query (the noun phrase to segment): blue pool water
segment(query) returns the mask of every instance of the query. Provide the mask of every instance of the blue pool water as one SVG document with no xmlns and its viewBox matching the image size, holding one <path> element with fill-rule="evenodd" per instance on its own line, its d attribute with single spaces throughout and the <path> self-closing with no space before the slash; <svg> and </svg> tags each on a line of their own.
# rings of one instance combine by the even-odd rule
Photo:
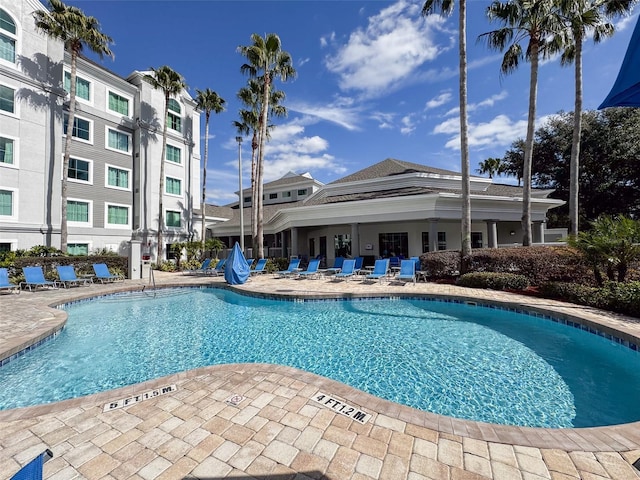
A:
<svg viewBox="0 0 640 480">
<path fill-rule="evenodd" d="M 580 427 L 626 423 L 640 419 L 640 354 L 599 336 L 544 319 L 503 310 L 427 300 L 366 300 L 295 302 L 253 298 L 218 289 L 180 289 L 154 298 L 122 294 L 67 306 L 69 320 L 64 330 L 54 339 L 0 368 L 0 410 L 61 400 L 107 390 L 211 364 L 254 362 L 288 365 L 326 376 L 389 400 L 439 414 L 494 423 L 543 427 Z"/>
</svg>

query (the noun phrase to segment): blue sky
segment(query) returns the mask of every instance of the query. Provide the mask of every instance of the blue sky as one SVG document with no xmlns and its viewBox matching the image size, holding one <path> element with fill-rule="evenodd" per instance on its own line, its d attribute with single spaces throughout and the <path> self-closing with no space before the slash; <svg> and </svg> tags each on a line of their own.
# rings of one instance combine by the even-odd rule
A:
<svg viewBox="0 0 640 480">
<path fill-rule="evenodd" d="M 239 71 L 244 59 L 237 51 L 238 45 L 249 45 L 251 33 L 280 35 L 283 49 L 291 53 L 298 77 L 277 87 L 285 92 L 289 117 L 278 120 L 265 153 L 265 181 L 275 180 L 290 171 L 309 173 L 324 184 L 390 157 L 460 172 L 458 97 L 457 12 L 446 18 L 435 15 L 423 18 L 420 14 L 422 3 L 408 0 L 390 1 L 357 0 L 341 1 L 130 1 L 70 0 L 66 3 L 77 6 L 100 21 L 103 31 L 114 39 L 115 61 L 103 60 L 104 66 L 125 77 L 133 71 L 168 65 L 183 75 L 193 97 L 196 89 L 212 88 L 228 102 L 226 112 L 211 116 L 207 195 L 209 203 L 223 205 L 237 200 L 238 178 L 238 150 L 232 122 L 238 119 L 237 91 L 248 81 Z M 493 156 L 502 157 L 513 141 L 525 135 L 528 101 L 529 64 L 523 63 L 517 72 L 503 77 L 499 71 L 501 54 L 476 41 L 479 35 L 499 27 L 486 21 L 487 0 L 469 0 L 468 5 L 468 91 L 471 170 L 475 175 L 480 161 Z M 584 54 L 584 109 L 596 109 L 614 83 L 638 15 L 617 21 L 615 36 L 598 45 L 588 42 Z M 573 111 L 574 93 L 573 67 L 560 67 L 558 59 L 546 61 L 540 68 L 537 117 L 539 121 L 562 110 Z M 250 139 L 243 143 L 243 187 L 249 188 Z"/>
</svg>

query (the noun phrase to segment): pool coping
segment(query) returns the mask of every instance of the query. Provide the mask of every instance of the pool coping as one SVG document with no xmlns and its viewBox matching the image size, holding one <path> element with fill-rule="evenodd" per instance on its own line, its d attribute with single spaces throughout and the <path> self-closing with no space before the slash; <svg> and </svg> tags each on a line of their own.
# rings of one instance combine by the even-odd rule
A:
<svg viewBox="0 0 640 480">
<path fill-rule="evenodd" d="M 251 363 L 253 364 L 227 364 L 204 367 L 117 389 L 50 404 L 0 411 L 0 421 L 10 421 L 29 418 L 82 405 L 99 405 L 119 397 L 137 394 L 148 389 L 221 369 L 263 370 L 267 369 L 293 376 L 320 388 L 328 388 L 347 401 L 392 418 L 440 432 L 485 441 L 540 448 L 556 448 L 569 451 L 577 450 L 594 452 L 605 451 L 623 452 L 640 449 L 640 422 L 609 426 L 565 429 L 557 429 L 507 426 L 454 418 L 423 411 L 382 399 L 336 381 L 292 367 Z M 623 338 L 638 343 L 638 333 L 601 322 L 594 318 L 585 318 L 584 313 L 588 312 L 595 316 L 612 317 L 622 321 L 634 319 L 564 303 L 501 293 L 504 298 L 485 298 L 470 289 L 462 289 L 459 294 L 404 292 L 382 293 L 327 292 L 306 295 L 310 299 L 368 298 L 374 297 L 454 299 L 464 302 L 478 302 L 525 310 L 580 321 L 618 334 Z M 141 290 L 140 284 L 119 284 L 100 289 L 98 293 L 94 290 L 69 290 L 62 299 L 47 303 L 46 296 L 33 297 L 53 311 L 47 327 L 36 330 L 31 338 L 21 344 L 36 344 L 65 326 L 66 312 L 58 307 L 63 304 L 116 293 Z M 158 288 L 201 287 L 225 288 L 239 293 L 279 299 L 300 296 L 299 291 L 257 291 L 250 285 L 230 286 L 214 279 L 202 278 L 189 283 L 168 281 Z M 584 314 L 578 315 L 561 309 L 577 309 Z M 544 301 L 547 306 L 531 305 L 533 301 Z"/>
</svg>

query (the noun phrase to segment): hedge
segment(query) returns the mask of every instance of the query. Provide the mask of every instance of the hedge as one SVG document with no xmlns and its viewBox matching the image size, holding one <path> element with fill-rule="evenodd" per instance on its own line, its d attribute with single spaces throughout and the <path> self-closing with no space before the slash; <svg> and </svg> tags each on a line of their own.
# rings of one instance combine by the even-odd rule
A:
<svg viewBox="0 0 640 480">
<path fill-rule="evenodd" d="M 9 276 L 16 282 L 24 280 L 22 271 L 22 267 L 33 266 L 42 266 L 46 279 L 53 280 L 58 278 L 56 266 L 73 265 L 77 274 L 94 274 L 92 265 L 95 263 L 106 263 L 112 273 L 128 276 L 128 257 L 113 255 L 94 255 L 88 256 L 84 255 L 82 256 L 22 257 L 16 257 L 13 261 L 12 267 L 8 267 Z"/>
<path fill-rule="evenodd" d="M 552 282 L 544 284 L 540 288 L 540 294 L 547 298 L 553 298 L 577 304 L 585 305 L 620 313 L 640 318 L 640 281 L 633 281 L 622 283 L 612 281 L 599 288 L 572 283 Z"/>
<path fill-rule="evenodd" d="M 497 290 L 525 290 L 529 285 L 528 279 L 524 276 L 510 273 L 480 272 L 473 272 L 463 275 L 458 279 L 457 284 L 464 287 L 477 288 L 483 288 Z"/>
</svg>

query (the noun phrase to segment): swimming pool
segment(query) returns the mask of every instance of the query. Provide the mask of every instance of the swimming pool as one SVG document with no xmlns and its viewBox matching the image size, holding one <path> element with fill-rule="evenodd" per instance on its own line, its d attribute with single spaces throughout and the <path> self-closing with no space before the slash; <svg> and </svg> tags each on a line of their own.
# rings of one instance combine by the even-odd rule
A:
<svg viewBox="0 0 640 480">
<path fill-rule="evenodd" d="M 578 427 L 625 423 L 639 420 L 640 369 L 638 353 L 604 338 L 542 318 L 495 309 L 439 301 L 382 299 L 300 302 L 258 299 L 219 289 L 182 289 L 154 298 L 120 294 L 68 306 L 69 319 L 64 331 L 53 340 L 0 368 L 0 408 L 5 409 L 73 398 L 211 364 L 253 362 L 289 365 L 329 377 L 389 400 L 445 415 L 503 424 L 552 427 Z"/>
</svg>

